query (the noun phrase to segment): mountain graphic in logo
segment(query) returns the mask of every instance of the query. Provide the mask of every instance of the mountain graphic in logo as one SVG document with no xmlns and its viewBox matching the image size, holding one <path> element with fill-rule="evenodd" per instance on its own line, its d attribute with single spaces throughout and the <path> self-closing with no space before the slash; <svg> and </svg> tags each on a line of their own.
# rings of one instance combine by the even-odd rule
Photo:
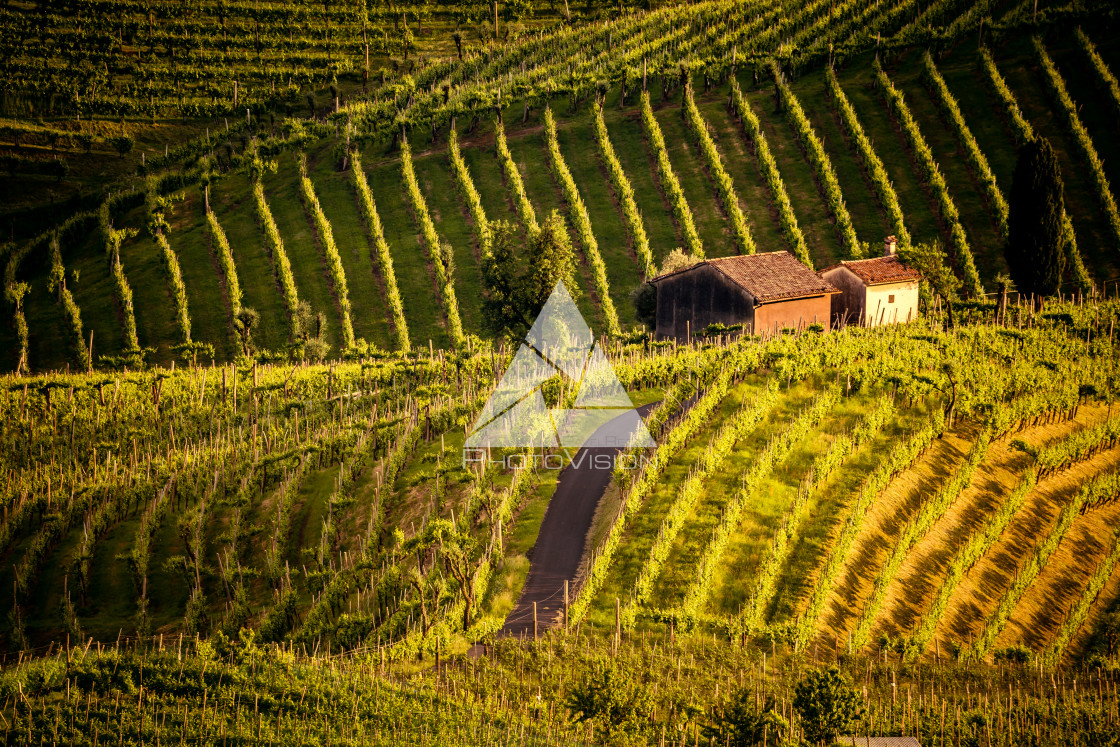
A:
<svg viewBox="0 0 1120 747">
<path fill-rule="evenodd" d="M 553 447 L 651 447 L 656 445 L 606 357 L 595 343 L 593 334 L 576 307 L 563 282 L 558 282 L 476 422 L 465 444 L 466 448 Z M 576 397 L 570 408 L 548 408 L 542 393 L 543 384 L 559 375 Z"/>
</svg>

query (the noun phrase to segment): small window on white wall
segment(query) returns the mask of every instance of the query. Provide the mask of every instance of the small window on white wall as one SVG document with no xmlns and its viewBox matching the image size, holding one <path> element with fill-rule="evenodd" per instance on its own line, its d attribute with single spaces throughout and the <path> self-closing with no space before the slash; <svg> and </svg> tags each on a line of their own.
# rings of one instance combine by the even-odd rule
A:
<svg viewBox="0 0 1120 747">
<path fill-rule="evenodd" d="M 895 297 L 892 293 L 888 298 L 888 303 L 894 303 L 895 301 Z"/>
</svg>

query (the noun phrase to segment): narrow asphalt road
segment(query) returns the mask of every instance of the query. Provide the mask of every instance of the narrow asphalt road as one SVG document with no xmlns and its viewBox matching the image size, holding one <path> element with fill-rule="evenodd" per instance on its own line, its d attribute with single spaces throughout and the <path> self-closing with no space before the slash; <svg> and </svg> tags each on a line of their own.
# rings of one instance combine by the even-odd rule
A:
<svg viewBox="0 0 1120 747">
<path fill-rule="evenodd" d="M 573 583 L 582 558 L 587 535 L 592 523 L 596 509 L 612 478 L 612 468 L 596 468 L 597 464 L 608 463 L 613 467 L 614 455 L 621 451 L 621 447 L 585 447 L 576 452 L 571 463 L 562 472 L 540 528 L 533 551 L 529 574 L 517 603 L 508 616 L 501 631 L 502 635 L 531 637 L 533 633 L 533 602 L 537 603 L 538 632 L 558 626 L 562 623 L 564 581 Z M 650 404 L 637 409 L 644 420 L 654 405 Z"/>
</svg>

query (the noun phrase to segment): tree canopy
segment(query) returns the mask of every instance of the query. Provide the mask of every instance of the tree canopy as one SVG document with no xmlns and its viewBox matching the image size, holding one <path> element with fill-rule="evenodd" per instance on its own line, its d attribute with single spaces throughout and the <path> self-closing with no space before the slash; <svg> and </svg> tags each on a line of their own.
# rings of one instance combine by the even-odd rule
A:
<svg viewBox="0 0 1120 747">
<path fill-rule="evenodd" d="M 801 723 L 808 741 L 814 744 L 830 744 L 842 733 L 848 731 L 864 712 L 861 696 L 853 689 L 844 675 L 835 666 L 830 668 L 811 671 L 796 687 L 793 703 L 801 718 Z"/>
<path fill-rule="evenodd" d="M 520 238 L 516 228 L 507 221 L 495 221 L 490 224 L 490 250 L 482 259 L 482 272 L 486 293 L 483 305 L 488 320 L 495 334 L 516 338 L 524 335 L 547 300 L 558 282 L 564 282 L 573 298 L 577 296 L 573 249 L 567 228 L 560 213 L 554 210 L 529 237 L 527 251 L 524 256 L 519 256 L 517 250 Z"/>
</svg>

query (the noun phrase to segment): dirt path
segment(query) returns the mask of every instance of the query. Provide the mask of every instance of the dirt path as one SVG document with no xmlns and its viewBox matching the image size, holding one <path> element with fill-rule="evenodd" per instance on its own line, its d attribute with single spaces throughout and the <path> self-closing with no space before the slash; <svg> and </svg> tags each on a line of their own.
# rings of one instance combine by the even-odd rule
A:
<svg viewBox="0 0 1120 747">
<path fill-rule="evenodd" d="M 620 451 L 620 447 L 585 447 L 576 452 L 571 463 L 562 472 L 540 528 L 537 540 L 531 552 L 530 571 L 517 603 L 507 617 L 501 635 L 533 636 L 533 602 L 537 603 L 538 633 L 562 624 L 564 581 L 574 582 L 584 551 L 584 544 L 598 505 L 612 478 L 614 455 Z M 650 404 L 637 409 L 643 419 L 655 405 Z"/>
</svg>

